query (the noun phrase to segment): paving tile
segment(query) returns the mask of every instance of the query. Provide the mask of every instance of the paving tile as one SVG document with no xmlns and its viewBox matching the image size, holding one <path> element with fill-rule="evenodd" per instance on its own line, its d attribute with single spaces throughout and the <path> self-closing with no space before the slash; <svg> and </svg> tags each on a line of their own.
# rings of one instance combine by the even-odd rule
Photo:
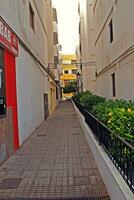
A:
<svg viewBox="0 0 134 200">
<path fill-rule="evenodd" d="M 7 178 L 3 179 L 0 183 L 0 189 L 16 189 L 20 183 L 21 182 L 21 178 Z"/>
<path fill-rule="evenodd" d="M 68 197 L 75 196 L 73 197 L 90 196 L 108 196 L 106 189 L 98 170 L 93 157 L 89 146 L 87 142 L 78 120 L 72 104 L 70 102 L 66 102 L 61 104 L 54 114 L 47 119 L 31 136 L 12 157 L 9 158 L 0 168 L 0 182 L 8 178 L 20 178 L 21 182 L 13 189 L 0 189 L 0 198 L 5 197 L 39 197 L 37 198 L 46 197 Z"/>
</svg>

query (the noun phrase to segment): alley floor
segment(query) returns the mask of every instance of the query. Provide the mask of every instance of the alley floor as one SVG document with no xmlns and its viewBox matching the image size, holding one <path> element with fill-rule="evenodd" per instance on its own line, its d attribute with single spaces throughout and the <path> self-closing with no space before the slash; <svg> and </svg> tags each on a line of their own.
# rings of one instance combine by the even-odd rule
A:
<svg viewBox="0 0 134 200">
<path fill-rule="evenodd" d="M 92 155 L 91 151 L 85 138 L 76 115 L 75 111 L 71 102 L 66 102 L 61 104 L 54 114 L 49 117 L 31 136 L 12 157 L 7 160 L 0 168 L 0 199 L 2 200 L 6 197 L 39 197 L 37 198 L 46 197 L 107 197 L 108 195 L 104 184 L 98 170 Z"/>
</svg>

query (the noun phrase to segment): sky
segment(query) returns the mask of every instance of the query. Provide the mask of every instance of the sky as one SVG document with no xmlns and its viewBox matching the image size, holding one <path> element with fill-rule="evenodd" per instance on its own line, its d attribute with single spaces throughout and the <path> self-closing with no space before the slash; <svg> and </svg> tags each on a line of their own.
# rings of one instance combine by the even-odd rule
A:
<svg viewBox="0 0 134 200">
<path fill-rule="evenodd" d="M 58 23 L 58 28 L 59 44 L 63 45 L 62 46 L 62 53 L 67 54 L 75 54 L 76 44 L 78 44 L 78 36 L 79 38 L 78 29 L 78 24 L 79 20 L 78 15 L 78 9 L 77 0 L 52 0 L 53 2 L 53 6 L 57 9 Z"/>
</svg>

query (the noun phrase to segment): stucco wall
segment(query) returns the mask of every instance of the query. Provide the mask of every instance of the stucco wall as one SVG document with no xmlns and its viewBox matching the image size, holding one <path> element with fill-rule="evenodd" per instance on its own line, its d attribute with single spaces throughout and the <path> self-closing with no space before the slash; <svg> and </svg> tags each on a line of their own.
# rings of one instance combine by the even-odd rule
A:
<svg viewBox="0 0 134 200">
<path fill-rule="evenodd" d="M 100 71 L 121 55 L 125 50 L 133 44 L 134 38 L 134 30 L 132 24 L 133 24 L 132 20 L 134 17 L 134 13 L 132 8 L 134 4 L 133 0 L 124 1 L 126 0 L 119 1 L 119 0 L 114 3 L 116 1 L 109 0 L 106 0 L 102 1 L 98 1 L 94 10 L 94 17 L 96 26 L 95 27 L 95 33 L 96 37 L 95 41 L 96 49 L 96 58 L 97 62 L 98 72 Z M 112 18 L 113 22 L 113 41 L 111 44 L 110 41 L 109 23 Z"/>
<path fill-rule="evenodd" d="M 92 0 L 88 0 L 84 1 L 80 1 L 80 34 L 81 52 L 81 61 L 83 62 L 82 67 L 82 74 L 83 90 L 91 90 L 93 93 L 95 90 L 95 72 L 96 68 L 95 65 L 87 64 L 87 63 L 96 61 L 95 60 L 95 56 L 94 41 L 94 32 L 93 13 L 93 7 L 94 5 Z"/>
<path fill-rule="evenodd" d="M 133 58 L 134 32 L 133 24 L 134 14 L 133 9 L 134 1 L 130 0 L 126 1 L 126 0 L 119 1 L 119 0 L 106 0 L 102 1 L 97 1 L 94 8 L 95 30 L 95 45 L 96 63 L 98 76 L 97 79 L 97 93 L 98 93 L 107 97 L 110 98 L 112 97 L 112 85 L 111 74 L 115 72 L 116 80 L 116 94 L 115 98 L 122 98 L 129 99 L 134 98 L 133 85 L 134 84 L 133 79 Z M 110 31 L 109 24 L 112 18 L 113 24 L 113 41 L 114 42 L 110 43 Z M 130 47 L 132 47 L 131 49 L 130 51 Z"/>
<path fill-rule="evenodd" d="M 43 121 L 44 117 L 43 93 L 48 93 L 48 89 L 47 78 L 46 74 L 43 70 L 31 55 L 26 51 L 24 47 L 19 44 L 19 54 L 16 60 L 17 98 L 18 102 L 18 114 L 19 134 L 20 144 L 22 144 L 26 138 L 30 135 L 33 130 Z M 47 40 L 46 17 L 46 5 L 44 0 L 5 0 L 0 2 L 0 14 L 6 22 L 13 30 L 29 49 L 36 58 L 41 62 L 44 67 L 47 67 L 48 63 L 47 46 Z M 30 25 L 30 17 L 29 2 L 32 7 L 34 14 L 34 31 Z"/>
<path fill-rule="evenodd" d="M 123 98 L 128 100 L 130 99 L 134 99 L 134 92 L 133 88 L 134 82 L 133 76 L 134 72 L 134 53 L 131 53 L 130 55 L 123 59 L 118 63 L 117 64 L 112 66 L 110 69 L 103 73 L 98 77 L 97 78 L 97 83 L 96 92 L 100 95 L 104 96 L 108 98 L 112 98 L 112 81 L 111 74 L 114 73 L 115 73 L 115 77 L 116 93 L 116 98 L 123 99 Z"/>
<path fill-rule="evenodd" d="M 38 0 L 40 1 L 32 0 L 3 0 L 5 1 L 0 1 L 0 14 L 3 18 L 15 32 L 24 42 L 31 50 L 42 62 L 45 65 L 47 65 L 47 39 L 46 20 L 46 6 L 44 0 Z M 29 1 L 31 5 L 34 12 L 35 18 L 34 23 L 35 21 L 35 30 L 34 32 L 30 26 L 29 17 Z"/>
<path fill-rule="evenodd" d="M 37 64 L 27 52 L 20 46 L 19 48 L 19 52 L 20 56 L 16 59 L 17 69 L 16 67 L 17 79 L 17 86 L 18 106 L 18 111 L 19 129 L 20 145 L 26 139 L 37 126 L 39 126 L 44 119 L 43 97 L 43 93 L 47 93 L 47 76 L 44 75 Z"/>
<path fill-rule="evenodd" d="M 47 25 L 47 30 L 49 34 L 48 37 L 48 42 L 47 40 L 48 46 L 48 62 L 50 63 L 54 63 L 54 50 L 53 35 L 53 26 L 52 19 L 53 21 L 52 10 L 52 2 L 51 0 L 47 0 L 46 3 L 46 11 L 47 21 L 46 19 Z"/>
</svg>

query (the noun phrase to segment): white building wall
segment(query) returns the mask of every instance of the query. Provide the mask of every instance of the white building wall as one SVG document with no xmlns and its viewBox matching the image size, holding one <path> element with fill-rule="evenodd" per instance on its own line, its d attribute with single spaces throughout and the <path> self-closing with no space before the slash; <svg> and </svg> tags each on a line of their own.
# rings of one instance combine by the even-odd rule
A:
<svg viewBox="0 0 134 200">
<path fill-rule="evenodd" d="M 134 89 L 133 91 L 134 80 L 133 76 L 134 70 L 134 29 L 133 24 L 134 14 L 133 10 L 134 4 L 134 0 L 86 0 L 84 1 L 80 1 L 80 20 L 81 24 L 80 35 L 81 47 L 82 51 L 81 58 L 82 61 L 95 61 L 96 65 L 94 69 L 92 66 L 83 67 L 82 73 L 83 79 L 83 89 L 86 90 L 88 88 L 92 90 L 91 84 L 95 88 L 95 92 L 100 95 L 104 96 L 108 98 L 115 98 L 134 99 Z M 111 76 L 114 72 L 115 74 L 116 97 L 113 97 L 112 78 Z M 110 29 L 109 24 L 112 18 L 113 25 L 113 42 L 110 42 Z M 96 72 L 97 77 L 91 76 Z"/>
<path fill-rule="evenodd" d="M 5 20 L 13 30 L 21 39 L 41 61 L 46 67 L 47 64 L 47 38 L 46 19 L 46 8 L 45 1 L 43 0 L 38 0 L 40 1 L 34 0 L 3 0 L 5 1 L 0 1 L 0 14 Z M 29 19 L 29 3 L 30 3 L 33 9 L 35 17 L 35 33 L 30 26 Z"/>
<path fill-rule="evenodd" d="M 19 39 L 25 43 L 25 47 L 19 44 L 19 54 L 16 60 L 16 77 L 17 89 L 18 111 L 18 116 L 19 134 L 20 144 L 22 144 L 28 137 L 36 127 L 40 125 L 44 118 L 43 97 L 43 93 L 48 93 L 48 87 L 47 82 L 48 80 L 46 75 L 42 73 L 42 68 L 39 69 L 39 64 L 36 63 L 38 59 L 42 64 L 42 66 L 47 67 L 48 63 L 47 42 L 46 16 L 46 5 L 44 0 L 0 0 L 0 15 L 13 30 L 19 38 Z M 29 15 L 29 3 L 30 3 L 34 12 L 35 31 L 33 31 L 30 25 Z M 36 61 L 25 49 L 26 46 L 37 59 Z"/>
<path fill-rule="evenodd" d="M 133 76 L 134 70 L 134 29 L 133 24 L 134 14 L 133 10 L 134 4 L 134 0 L 105 0 L 101 1 L 97 1 L 94 8 L 95 30 L 95 35 L 96 63 L 98 76 L 97 77 L 97 85 L 96 89 L 97 93 L 112 99 L 112 84 L 111 73 L 115 73 L 116 92 L 116 96 L 114 98 L 134 99 L 134 92 L 133 88 L 134 82 Z M 113 22 L 113 41 L 114 42 L 110 43 L 110 36 L 109 25 L 111 18 Z"/>
<path fill-rule="evenodd" d="M 43 97 L 43 93 L 47 93 L 47 79 L 46 75 L 42 72 L 37 64 L 25 50 L 20 46 L 19 48 L 19 52 L 20 56 L 16 59 L 17 69 L 16 67 L 17 81 L 17 86 L 18 106 L 18 110 L 19 130 L 19 134 L 20 144 L 22 144 L 26 138 L 30 135 L 33 130 L 41 124 L 44 119 Z"/>
<path fill-rule="evenodd" d="M 83 89 L 84 91 L 89 90 L 93 92 L 95 91 L 95 83 L 96 79 L 95 74 L 96 69 L 95 65 L 95 57 L 94 40 L 94 30 L 93 15 L 93 11 L 94 1 L 92 0 L 87 0 L 83 1 L 79 1 L 80 5 L 80 34 L 81 52 L 81 60 L 83 64 L 82 65 L 82 72 L 81 70 L 82 75 Z M 94 64 L 88 64 L 86 63 L 91 63 L 89 62 L 93 62 Z"/>
<path fill-rule="evenodd" d="M 112 98 L 112 83 L 111 74 L 115 72 L 116 66 L 115 66 L 108 71 L 102 75 L 98 77 L 97 78 L 96 89 L 96 93 L 101 96 L 103 96 L 107 98 Z M 116 81 L 117 79 L 117 73 L 116 75 Z M 117 87 L 117 82 L 116 85 Z"/>
<path fill-rule="evenodd" d="M 123 59 L 118 63 L 112 66 L 110 69 L 103 73 L 98 77 L 97 78 L 97 86 L 96 90 L 97 94 L 104 96 L 108 98 L 113 98 L 112 93 L 112 81 L 111 74 L 114 73 L 115 73 L 115 79 L 116 93 L 116 97 L 114 98 L 123 99 L 128 99 L 126 100 L 134 99 L 134 92 L 133 88 L 134 82 L 133 76 L 134 72 L 134 53 L 131 53 L 130 55 Z"/>
<path fill-rule="evenodd" d="M 133 90 L 134 80 L 133 76 L 134 72 L 134 52 L 132 55 L 131 53 L 131 58 L 132 58 L 130 62 L 130 55 L 129 58 L 129 63 L 127 58 L 126 60 L 125 58 L 126 63 L 125 63 L 121 65 L 120 63 L 120 67 L 118 71 L 117 69 L 116 76 L 117 76 L 116 81 L 117 98 L 122 98 L 122 99 L 124 98 L 128 100 L 132 99 L 133 101 L 134 99 L 134 88 Z"/>
</svg>

